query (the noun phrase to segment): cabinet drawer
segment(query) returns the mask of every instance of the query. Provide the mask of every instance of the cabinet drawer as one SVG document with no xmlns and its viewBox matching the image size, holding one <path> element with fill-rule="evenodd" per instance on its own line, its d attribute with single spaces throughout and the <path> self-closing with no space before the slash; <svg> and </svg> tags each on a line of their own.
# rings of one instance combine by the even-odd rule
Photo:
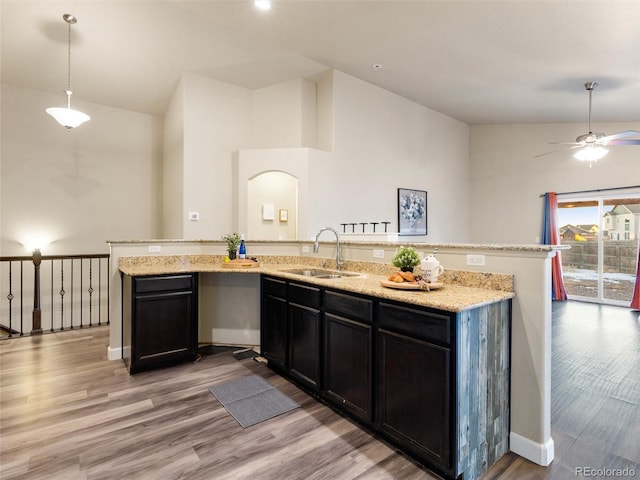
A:
<svg viewBox="0 0 640 480">
<path fill-rule="evenodd" d="M 358 297 L 351 295 L 330 291 L 325 291 L 325 311 L 344 316 L 351 319 L 360 320 L 367 323 L 371 323 L 373 303 L 371 300 Z"/>
<path fill-rule="evenodd" d="M 286 299 L 287 297 L 287 286 L 285 281 L 272 278 L 268 277 L 264 277 L 262 281 L 262 289 L 264 294 Z"/>
<path fill-rule="evenodd" d="M 321 290 L 318 288 L 306 285 L 291 283 L 289 285 L 289 297 L 288 295 L 289 302 L 313 308 L 320 308 L 321 302 Z"/>
<path fill-rule="evenodd" d="M 449 345 L 451 342 L 451 316 L 445 314 L 441 314 L 403 307 L 385 303 L 379 303 L 379 322 L 381 327 L 421 339 L 435 341 Z"/>
<path fill-rule="evenodd" d="M 187 275 L 172 275 L 164 276 L 142 277 L 135 277 L 134 279 L 135 289 L 136 293 L 144 293 L 170 291 L 191 290 L 193 287 L 193 277 L 192 273 Z"/>
</svg>

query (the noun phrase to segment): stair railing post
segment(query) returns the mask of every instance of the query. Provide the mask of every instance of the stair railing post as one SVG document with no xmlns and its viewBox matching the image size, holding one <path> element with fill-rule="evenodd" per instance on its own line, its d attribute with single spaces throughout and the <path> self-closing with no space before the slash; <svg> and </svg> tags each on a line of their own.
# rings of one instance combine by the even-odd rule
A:
<svg viewBox="0 0 640 480">
<path fill-rule="evenodd" d="M 34 276 L 34 304 L 32 316 L 32 329 L 31 334 L 33 335 L 42 334 L 41 321 L 40 294 L 40 266 L 42 258 L 40 249 L 34 249 L 33 252 Z"/>
</svg>

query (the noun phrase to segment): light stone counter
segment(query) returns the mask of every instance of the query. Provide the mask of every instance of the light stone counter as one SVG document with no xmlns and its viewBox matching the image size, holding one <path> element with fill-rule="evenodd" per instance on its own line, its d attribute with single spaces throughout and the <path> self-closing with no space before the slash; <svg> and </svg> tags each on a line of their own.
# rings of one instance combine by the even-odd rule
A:
<svg viewBox="0 0 640 480">
<path fill-rule="evenodd" d="M 223 268 L 223 255 L 166 255 L 155 256 L 120 257 L 119 268 L 122 273 L 133 276 L 185 273 L 189 272 L 243 274 L 266 274 L 317 285 L 371 296 L 453 312 L 458 312 L 515 297 L 512 275 L 451 270 L 444 273 L 440 278 L 444 284 L 442 288 L 430 291 L 416 290 L 400 290 L 383 287 L 379 282 L 398 269 L 388 264 L 348 261 L 344 266 L 343 271 L 359 275 L 334 279 L 323 279 L 298 275 L 289 271 L 298 268 L 322 268 L 321 260 L 307 257 L 269 256 L 259 256 L 260 266 L 249 268 Z"/>
</svg>

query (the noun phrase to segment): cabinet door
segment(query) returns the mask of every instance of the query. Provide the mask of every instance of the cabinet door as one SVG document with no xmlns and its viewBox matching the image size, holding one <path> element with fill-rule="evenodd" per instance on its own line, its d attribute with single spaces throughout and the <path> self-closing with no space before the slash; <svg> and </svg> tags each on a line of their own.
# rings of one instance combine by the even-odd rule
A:
<svg viewBox="0 0 640 480">
<path fill-rule="evenodd" d="M 290 331 L 289 340 L 289 370 L 291 374 L 312 388 L 317 390 L 319 386 L 320 374 L 320 335 L 321 315 L 319 310 L 295 304 L 289 304 Z"/>
<path fill-rule="evenodd" d="M 196 337 L 194 317 L 194 304 L 192 291 L 181 292 L 135 295 L 135 306 L 136 316 L 133 329 L 132 373 L 147 366 L 175 363 L 179 361 L 192 360 L 196 358 Z"/>
<path fill-rule="evenodd" d="M 381 329 L 378 336 L 379 348 L 379 421 L 380 429 L 399 443 L 406 449 L 422 458 L 438 463 L 447 469 L 451 469 L 451 437 L 452 421 L 451 414 L 450 349 Z"/>
<path fill-rule="evenodd" d="M 324 362 L 324 394 L 329 400 L 343 408 L 367 423 L 372 422 L 371 357 L 372 346 L 371 341 L 372 337 L 371 326 L 350 320 L 331 314 L 325 314 Z"/>
<path fill-rule="evenodd" d="M 286 354 L 287 350 L 287 300 L 280 298 L 267 295 L 263 296 L 262 314 L 261 337 L 261 352 L 263 356 L 281 368 L 285 368 L 287 364 Z"/>
</svg>

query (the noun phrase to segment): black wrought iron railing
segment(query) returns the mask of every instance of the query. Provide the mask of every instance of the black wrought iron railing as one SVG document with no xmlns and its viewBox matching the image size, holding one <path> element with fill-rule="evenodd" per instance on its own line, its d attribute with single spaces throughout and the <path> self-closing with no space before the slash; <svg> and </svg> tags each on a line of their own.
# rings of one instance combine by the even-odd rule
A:
<svg viewBox="0 0 640 480">
<path fill-rule="evenodd" d="M 32 256 L 16 256 L 0 257 L 0 338 L 37 334 L 61 330 L 96 326 L 109 324 L 109 300 L 110 258 L 109 254 L 63 255 L 41 255 L 37 249 Z"/>
</svg>

